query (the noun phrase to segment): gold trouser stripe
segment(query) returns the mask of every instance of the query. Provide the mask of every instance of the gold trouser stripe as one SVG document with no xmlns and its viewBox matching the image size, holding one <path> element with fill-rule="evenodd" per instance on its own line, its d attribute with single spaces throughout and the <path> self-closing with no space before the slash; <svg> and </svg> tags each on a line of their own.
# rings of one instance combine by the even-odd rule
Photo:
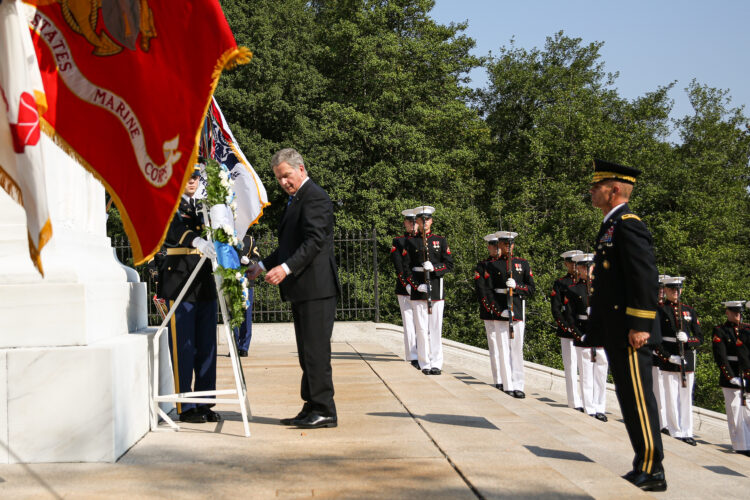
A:
<svg viewBox="0 0 750 500">
<path fill-rule="evenodd" d="M 632 346 L 628 346 L 631 377 L 639 416 L 646 450 L 643 465 L 643 471 L 650 474 L 653 463 L 654 448 L 652 438 L 649 419 L 642 386 L 640 372 L 637 357 L 637 352 Z"/>
<path fill-rule="evenodd" d="M 656 311 L 643 310 L 629 307 L 626 307 L 626 315 L 632 316 L 640 318 L 650 319 L 654 319 L 656 315 Z"/>
<path fill-rule="evenodd" d="M 175 314 L 173 314 L 170 321 L 172 342 L 172 359 L 175 390 L 176 393 L 180 393 L 178 364 L 177 341 L 176 343 L 177 338 L 176 321 Z M 181 403 L 176 403 L 178 413 L 181 413 Z M 174 301 L 170 300 L 170 311 L 174 305 Z"/>
</svg>

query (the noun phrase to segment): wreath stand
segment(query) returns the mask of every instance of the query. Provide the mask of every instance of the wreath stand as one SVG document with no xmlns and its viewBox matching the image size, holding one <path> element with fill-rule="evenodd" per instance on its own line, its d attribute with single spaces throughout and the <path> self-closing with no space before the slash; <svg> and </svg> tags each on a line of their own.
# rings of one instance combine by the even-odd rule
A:
<svg viewBox="0 0 750 500">
<path fill-rule="evenodd" d="M 151 401 L 151 431 L 167 430 L 159 427 L 157 415 L 163 419 L 173 431 L 179 431 L 180 427 L 159 406 L 160 402 L 208 404 L 239 404 L 246 438 L 251 436 L 248 420 L 252 418 L 244 374 L 239 358 L 234 337 L 228 323 L 229 315 L 224 296 L 221 290 L 221 277 L 214 274 L 214 278 L 223 321 L 222 327 L 229 350 L 236 388 L 232 389 L 168 394 L 164 395 L 159 395 L 159 356 L 161 336 L 167 331 L 167 325 L 206 259 L 206 255 L 202 255 L 200 260 L 191 274 L 171 308 L 165 316 L 154 337 L 153 352 L 153 391 Z M 205 222 L 210 220 L 204 203 L 202 210 Z M 230 396 L 235 394 L 234 398 L 217 399 L 209 396 Z M 212 241 L 210 231 L 207 236 L 208 241 Z M 214 268 L 217 262 L 213 261 Z"/>
</svg>

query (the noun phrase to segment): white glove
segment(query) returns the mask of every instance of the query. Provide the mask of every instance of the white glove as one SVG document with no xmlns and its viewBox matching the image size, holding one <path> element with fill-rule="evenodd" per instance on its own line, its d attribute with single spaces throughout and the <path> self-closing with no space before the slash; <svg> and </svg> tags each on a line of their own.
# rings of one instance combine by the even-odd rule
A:
<svg viewBox="0 0 750 500">
<path fill-rule="evenodd" d="M 676 355 L 671 355 L 669 358 L 669 362 L 675 364 L 680 365 L 682 364 L 682 360 L 680 356 Z"/>
<path fill-rule="evenodd" d="M 683 331 L 679 331 L 678 333 L 677 331 L 676 337 L 677 341 L 682 342 L 687 342 L 688 338 L 688 335 Z"/>
<path fill-rule="evenodd" d="M 248 265 L 250 262 L 249 258 L 246 256 L 242 256 L 240 260 L 240 263 L 243 265 Z"/>
<path fill-rule="evenodd" d="M 506 282 L 506 287 L 511 289 L 515 289 L 516 285 L 516 281 L 512 278 L 509 278 Z"/>
<path fill-rule="evenodd" d="M 730 384 L 739 387 L 741 386 L 740 378 L 738 377 L 734 377 L 730 380 Z"/>
<path fill-rule="evenodd" d="M 422 266 L 424 270 L 430 272 L 434 271 L 434 267 L 432 263 L 429 261 L 425 261 Z"/>
<path fill-rule="evenodd" d="M 420 284 L 417 289 L 417 291 L 423 293 L 427 293 L 428 291 L 428 289 L 427 284 Z"/>
<path fill-rule="evenodd" d="M 213 259 L 216 257 L 216 253 L 212 243 L 200 237 L 195 237 L 192 242 L 192 246 L 200 251 L 204 255 L 209 259 Z"/>
<path fill-rule="evenodd" d="M 584 334 L 581 336 L 581 340 L 579 341 L 584 342 L 585 342 L 586 338 L 586 336 L 588 335 Z"/>
<path fill-rule="evenodd" d="M 409 294 L 410 296 L 412 288 L 410 285 L 406 285 L 406 290 L 408 295 Z"/>
</svg>

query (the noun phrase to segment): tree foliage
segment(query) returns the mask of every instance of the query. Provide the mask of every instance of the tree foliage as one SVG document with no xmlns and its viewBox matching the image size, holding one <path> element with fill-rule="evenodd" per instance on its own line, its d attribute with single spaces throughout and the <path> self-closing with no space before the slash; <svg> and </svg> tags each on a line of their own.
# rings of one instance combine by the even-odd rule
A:
<svg viewBox="0 0 750 500">
<path fill-rule="evenodd" d="M 700 351 L 697 403 L 723 412 L 716 383 L 718 375 L 710 356 L 710 330 L 724 320 L 719 302 L 750 297 L 747 263 L 750 259 L 750 186 L 748 121 L 741 110 L 731 107 L 728 91 L 713 89 L 693 81 L 687 89 L 694 114 L 670 121 L 672 82 L 631 101 L 621 97 L 616 88 L 617 73 L 608 73 L 600 53 L 603 42 L 587 42 L 558 32 L 548 38 L 543 48 L 519 48 L 512 40 L 494 56 L 479 58 L 470 54 L 475 42 L 463 34 L 466 24 L 439 25 L 430 16 L 432 0 L 286 0 L 220 0 L 238 43 L 249 47 L 255 55 L 251 63 L 224 74 L 215 95 L 239 143 L 265 183 L 273 204 L 261 221 L 260 230 L 273 228 L 284 202 L 267 163 L 274 150 L 291 145 L 303 154 L 312 177 L 328 191 L 335 203 L 338 230 L 377 230 L 380 245 L 381 315 L 386 321 L 401 322 L 392 288 L 393 272 L 387 258 L 391 238 L 401 231 L 399 214 L 402 209 L 428 203 L 436 207 L 435 231 L 447 236 L 457 266 L 446 279 L 447 297 L 443 334 L 455 340 L 487 346 L 473 294 L 472 268 L 486 254 L 482 236 L 498 229 L 518 231 L 516 253 L 530 261 L 539 291 L 527 306 L 526 359 L 562 367 L 547 295 L 555 278 L 563 273 L 559 253 L 574 248 L 590 252 L 602 215 L 591 207 L 588 190 L 594 156 L 642 168 L 631 204 L 653 232 L 659 272 L 687 277 L 685 300 L 698 309 L 707 339 Z M 468 87 L 468 71 L 484 65 L 490 78 L 486 87 L 475 92 Z M 674 130 L 682 140 L 678 145 L 668 141 Z"/>
</svg>

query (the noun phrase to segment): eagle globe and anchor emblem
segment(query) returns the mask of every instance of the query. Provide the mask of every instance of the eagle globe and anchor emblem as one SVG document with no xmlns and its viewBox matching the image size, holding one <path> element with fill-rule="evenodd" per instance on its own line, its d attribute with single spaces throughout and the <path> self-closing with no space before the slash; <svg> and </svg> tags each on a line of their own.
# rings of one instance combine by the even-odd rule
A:
<svg viewBox="0 0 750 500">
<path fill-rule="evenodd" d="M 94 46 L 93 54 L 99 56 L 111 56 L 119 53 L 125 48 L 135 51 L 139 33 L 141 35 L 139 47 L 145 52 L 149 51 L 151 39 L 157 36 L 152 13 L 147 0 L 38 0 L 37 6 L 50 5 L 56 3 L 60 4 L 65 21 L 73 31 L 83 36 L 88 42 Z M 100 9 L 104 26 L 97 35 L 97 28 Z"/>
</svg>

